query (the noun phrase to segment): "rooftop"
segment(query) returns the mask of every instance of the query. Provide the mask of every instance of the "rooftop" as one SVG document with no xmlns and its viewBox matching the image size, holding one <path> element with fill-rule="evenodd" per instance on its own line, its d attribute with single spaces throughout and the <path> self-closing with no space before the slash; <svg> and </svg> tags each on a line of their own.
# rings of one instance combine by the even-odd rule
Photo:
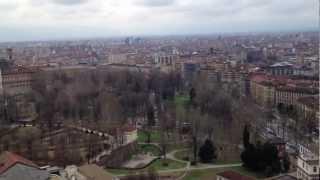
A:
<svg viewBox="0 0 320 180">
<path fill-rule="evenodd" d="M 31 161 L 24 158 L 16 154 L 6 151 L 0 155 L 0 174 L 4 173 L 7 170 L 14 165 L 18 163 L 19 163 L 30 166 L 35 167 L 39 167 Z"/>
<path fill-rule="evenodd" d="M 106 171 L 100 167 L 94 164 L 86 164 L 88 165 L 84 165 L 78 168 L 80 173 L 88 178 L 96 180 L 113 180 L 113 176 Z"/>
<path fill-rule="evenodd" d="M 254 178 L 242 175 L 236 172 L 232 171 L 223 171 L 225 172 L 217 173 L 217 176 L 220 176 L 230 180 L 253 180 Z"/>
</svg>

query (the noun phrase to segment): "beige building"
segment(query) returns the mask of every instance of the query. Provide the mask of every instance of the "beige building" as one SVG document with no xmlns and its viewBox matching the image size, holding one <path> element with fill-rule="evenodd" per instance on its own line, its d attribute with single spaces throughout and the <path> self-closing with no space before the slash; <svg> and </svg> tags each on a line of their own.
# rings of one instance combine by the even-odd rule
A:
<svg viewBox="0 0 320 180">
<path fill-rule="evenodd" d="M 300 145 L 299 150 L 299 154 L 297 158 L 297 178 L 300 180 L 319 180 L 320 178 L 320 171 L 319 160 L 319 156 L 318 156 L 305 147 Z"/>
<path fill-rule="evenodd" d="M 129 144 L 137 140 L 138 136 L 137 129 L 138 128 L 132 127 L 131 126 L 124 129 L 124 144 Z"/>
<path fill-rule="evenodd" d="M 314 118 L 318 117 L 318 118 L 320 117 L 319 108 L 319 96 L 308 96 L 306 97 L 302 97 L 297 100 L 297 109 L 299 113 L 302 117 L 304 119 Z"/>
<path fill-rule="evenodd" d="M 311 85 L 312 81 L 307 84 L 305 83 L 301 85 L 300 81 L 296 81 L 286 78 L 282 77 L 278 79 L 274 76 L 270 76 L 262 74 L 257 74 L 250 77 L 250 92 L 253 99 L 260 105 L 266 107 L 274 107 L 280 104 L 286 105 L 287 106 L 292 105 L 296 105 L 297 101 L 299 98 L 318 94 L 319 92 L 315 87 Z"/>
<path fill-rule="evenodd" d="M 1 84 L 0 86 L 2 90 L 1 94 L 8 95 L 15 95 L 24 94 L 30 92 L 32 89 L 33 76 L 36 71 L 34 70 L 22 67 L 14 67 L 1 71 L 1 81 L 0 79 Z"/>
<path fill-rule="evenodd" d="M 154 62 L 155 66 L 161 70 L 163 72 L 171 72 L 175 70 L 176 68 L 175 66 L 179 58 L 178 59 L 178 55 L 171 54 L 167 54 L 162 52 L 160 53 L 156 53 L 153 58 L 154 58 Z"/>
</svg>

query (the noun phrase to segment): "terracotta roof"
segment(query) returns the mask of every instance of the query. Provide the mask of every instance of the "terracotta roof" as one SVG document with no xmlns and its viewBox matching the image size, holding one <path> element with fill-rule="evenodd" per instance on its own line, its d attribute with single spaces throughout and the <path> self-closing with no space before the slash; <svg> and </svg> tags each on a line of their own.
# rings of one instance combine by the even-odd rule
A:
<svg viewBox="0 0 320 180">
<path fill-rule="evenodd" d="M 27 68 L 19 66 L 11 68 L 10 68 L 3 71 L 2 70 L 2 75 L 9 75 L 14 74 L 29 73 L 34 73 L 36 69 L 34 68 Z"/>
<path fill-rule="evenodd" d="M 24 158 L 16 154 L 6 151 L 0 155 L 0 174 L 4 173 L 7 170 L 14 165 L 18 163 L 19 163 L 30 166 L 35 167 L 39 167 L 31 161 Z"/>
<path fill-rule="evenodd" d="M 223 171 L 225 172 L 217 173 L 217 176 L 220 176 L 225 178 L 229 180 L 254 180 L 254 178 L 246 176 L 244 176 L 236 172 L 232 171 Z"/>
<path fill-rule="evenodd" d="M 121 129 L 126 132 L 131 132 L 137 130 L 134 126 L 130 125 L 126 126 Z"/>
</svg>

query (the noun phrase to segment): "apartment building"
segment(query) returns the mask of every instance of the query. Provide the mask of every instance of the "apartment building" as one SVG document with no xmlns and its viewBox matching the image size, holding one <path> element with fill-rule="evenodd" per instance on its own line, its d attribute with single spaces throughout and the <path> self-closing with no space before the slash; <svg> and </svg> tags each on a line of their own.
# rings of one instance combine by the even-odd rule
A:
<svg viewBox="0 0 320 180">
<path fill-rule="evenodd" d="M 300 180 L 319 180 L 320 178 L 320 173 L 319 156 L 312 152 L 307 148 L 301 145 L 299 147 L 299 154 L 297 158 L 297 178 Z"/>
</svg>

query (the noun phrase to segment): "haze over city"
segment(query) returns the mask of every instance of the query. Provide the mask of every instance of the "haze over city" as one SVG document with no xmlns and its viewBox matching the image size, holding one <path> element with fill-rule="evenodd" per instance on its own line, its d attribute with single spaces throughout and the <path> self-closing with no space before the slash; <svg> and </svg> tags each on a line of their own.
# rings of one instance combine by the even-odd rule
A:
<svg viewBox="0 0 320 180">
<path fill-rule="evenodd" d="M 320 95 L 320 65 L 320 0 L 0 0 L 0 180 L 253 180 L 257 179 L 274 180 L 320 180 Z"/>
<path fill-rule="evenodd" d="M 89 38 L 137 35 L 141 36 L 146 35 L 164 35 L 217 34 L 247 32 L 287 32 L 316 30 L 318 26 L 318 17 L 317 4 L 317 0 L 205 0 L 93 0 L 0 0 L 0 41 L 52 40 L 57 39 Z"/>
</svg>

